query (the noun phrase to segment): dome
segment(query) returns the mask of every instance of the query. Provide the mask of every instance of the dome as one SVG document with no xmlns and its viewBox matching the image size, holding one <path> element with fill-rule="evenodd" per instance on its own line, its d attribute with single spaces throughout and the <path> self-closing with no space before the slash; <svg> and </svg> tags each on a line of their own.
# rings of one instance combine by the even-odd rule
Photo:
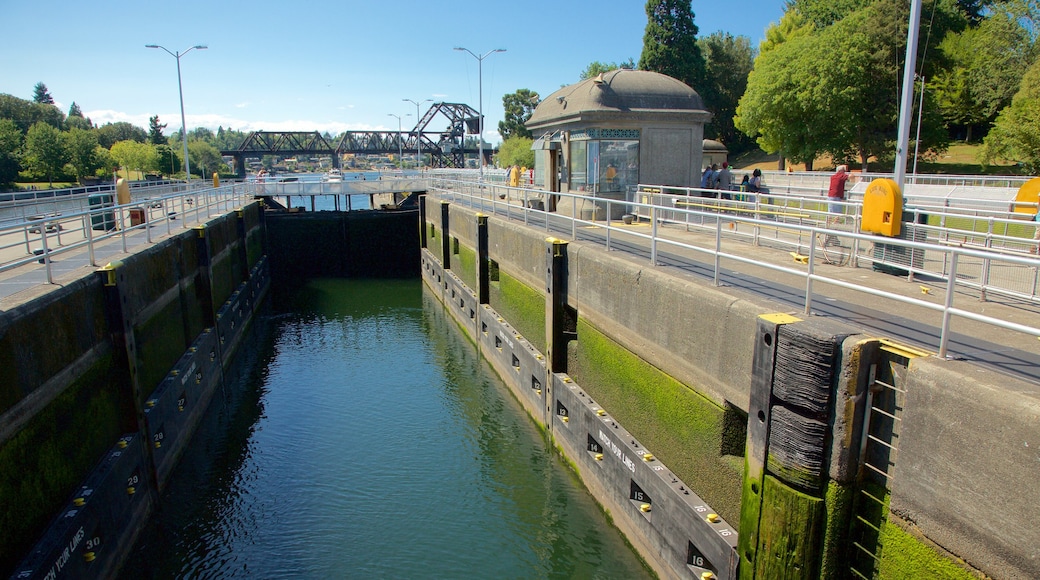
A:
<svg viewBox="0 0 1040 580">
<path fill-rule="evenodd" d="M 616 69 L 563 88 L 555 92 L 541 102 L 526 124 L 530 128 L 556 123 L 563 119 L 578 117 L 592 113 L 612 113 L 627 112 L 692 113 L 705 114 L 703 101 L 696 91 L 680 81 L 664 74 L 648 71 Z"/>
</svg>

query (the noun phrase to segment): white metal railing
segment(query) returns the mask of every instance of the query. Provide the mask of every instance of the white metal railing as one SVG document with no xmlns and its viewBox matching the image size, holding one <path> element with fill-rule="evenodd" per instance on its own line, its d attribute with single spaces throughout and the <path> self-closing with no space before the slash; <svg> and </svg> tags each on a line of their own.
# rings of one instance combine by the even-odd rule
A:
<svg viewBox="0 0 1040 580">
<path fill-rule="evenodd" d="M 0 223 L 0 273 L 36 262 L 43 264 L 48 283 L 54 283 L 52 260 L 86 250 L 86 264 L 98 266 L 95 251 L 99 245 L 118 240 L 123 254 L 129 251 L 128 238 L 142 231 L 146 242 L 151 243 L 154 236 L 173 233 L 175 227 L 186 228 L 240 207 L 253 199 L 255 190 L 251 184 L 235 183 L 215 188 L 203 186 L 201 181 L 190 189 L 183 183 L 132 191 L 130 204 L 114 204 L 115 192 L 94 193 L 84 200 L 88 208 L 33 214 L 23 220 Z M 37 207 L 37 211 L 46 211 L 51 206 Z"/>
<path fill-rule="evenodd" d="M 1040 260 L 1024 252 L 996 252 L 992 248 L 927 242 L 935 231 L 910 229 L 911 237 L 904 239 L 858 233 L 859 213 L 856 203 L 846 202 L 847 213 L 843 227 L 828 227 L 826 210 L 810 207 L 808 203 L 784 205 L 778 203 L 780 196 L 755 196 L 725 200 L 677 193 L 698 193 L 698 189 L 649 187 L 632 198 L 622 200 L 508 187 L 498 184 L 435 179 L 430 189 L 431 194 L 530 225 L 533 217 L 549 231 L 569 232 L 571 239 L 578 239 L 578 227 L 597 226 L 607 250 L 617 249 L 616 238 L 643 240 L 648 248 L 652 265 L 658 265 L 661 248 L 680 249 L 708 257 L 714 265 L 714 283 L 719 284 L 722 259 L 799 277 L 804 281 L 804 311 L 808 314 L 813 311 L 814 284 L 824 284 L 899 303 L 915 306 L 941 314 L 938 356 L 947 357 L 951 320 L 955 316 L 1040 338 L 1040 327 L 973 312 L 955 305 L 956 291 L 971 288 L 985 298 L 985 292 L 999 292 L 1037 302 L 1037 276 Z M 828 235 L 838 236 L 849 247 L 851 265 L 876 264 L 907 270 L 907 277 L 926 276 L 946 291 L 942 304 L 840 279 L 840 269 L 819 271 L 822 243 Z M 787 266 L 723 250 L 723 240 L 787 248 L 805 260 L 806 268 Z M 868 250 L 879 247 L 892 249 L 895 254 L 907 257 L 906 263 L 894 262 Z M 621 227 L 621 220 L 628 216 L 650 223 L 649 231 Z M 709 243 L 694 243 L 676 234 L 677 229 L 705 234 Z M 565 211 L 544 211 L 554 198 L 559 205 L 570 205 Z M 1025 287 L 1012 288 L 1010 280 Z"/>
</svg>

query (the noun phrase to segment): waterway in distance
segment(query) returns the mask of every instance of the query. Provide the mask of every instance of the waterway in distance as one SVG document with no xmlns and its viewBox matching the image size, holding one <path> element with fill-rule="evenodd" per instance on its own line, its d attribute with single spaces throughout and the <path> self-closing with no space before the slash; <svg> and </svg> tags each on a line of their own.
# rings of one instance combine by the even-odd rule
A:
<svg viewBox="0 0 1040 580">
<path fill-rule="evenodd" d="M 163 495 L 160 510 L 146 528 L 121 576 L 125 578 L 651 578 L 648 570 L 485 361 L 418 279 L 399 281 L 316 280 L 308 284 L 283 309 L 259 319 L 255 343 L 247 349 L 237 386 L 217 394 L 204 422 Z"/>
</svg>

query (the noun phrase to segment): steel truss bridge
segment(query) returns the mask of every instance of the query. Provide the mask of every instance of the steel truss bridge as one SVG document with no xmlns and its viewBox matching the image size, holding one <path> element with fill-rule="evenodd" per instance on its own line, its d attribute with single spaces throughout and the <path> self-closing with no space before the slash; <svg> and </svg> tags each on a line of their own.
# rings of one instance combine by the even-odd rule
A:
<svg viewBox="0 0 1040 580">
<path fill-rule="evenodd" d="M 410 131 L 349 131 L 342 134 L 335 146 L 318 132 L 279 132 L 257 131 L 251 132 L 237 149 L 221 151 L 221 155 L 234 157 L 237 175 L 246 175 L 246 158 L 259 158 L 265 155 L 291 156 L 331 156 L 333 167 L 339 168 L 341 154 L 372 155 L 397 154 L 402 151 L 413 152 L 420 148 L 422 153 L 431 156 L 430 166 L 436 168 L 464 168 L 466 155 L 478 156 L 478 148 L 465 148 L 465 136 L 479 133 L 479 113 L 468 105 L 457 103 L 434 103 Z M 447 128 L 439 131 L 431 130 L 430 125 L 439 117 L 447 118 Z M 490 148 L 484 148 L 485 162 L 489 162 L 492 152 Z"/>
</svg>

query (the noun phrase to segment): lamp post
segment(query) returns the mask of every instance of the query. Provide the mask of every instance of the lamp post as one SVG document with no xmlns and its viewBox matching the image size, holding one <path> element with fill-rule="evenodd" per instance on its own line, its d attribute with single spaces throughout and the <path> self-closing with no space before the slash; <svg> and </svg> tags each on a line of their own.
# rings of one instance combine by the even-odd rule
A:
<svg viewBox="0 0 1040 580">
<path fill-rule="evenodd" d="M 419 170 L 421 166 L 421 136 L 420 129 L 418 124 L 420 120 L 420 103 L 432 102 L 432 99 L 426 99 L 419 101 L 405 98 L 403 101 L 411 103 L 415 105 L 417 110 L 416 119 L 417 122 L 416 127 L 417 150 L 416 165 L 416 169 Z"/>
<path fill-rule="evenodd" d="M 398 165 L 398 169 L 403 170 L 403 145 L 401 140 L 402 124 L 402 116 L 391 113 L 387 116 L 395 117 L 399 122 L 398 138 L 397 136 L 399 150 Z M 410 114 L 406 114 L 403 116 L 410 116 Z"/>
<path fill-rule="evenodd" d="M 190 182 L 190 165 L 187 141 L 186 125 L 184 109 L 183 94 L 181 77 L 180 58 L 189 52 L 194 49 L 203 50 L 209 48 L 205 45 L 195 45 L 181 52 L 173 52 L 162 46 L 154 44 L 149 44 L 145 48 L 161 49 L 174 57 L 177 63 L 178 86 L 182 124 L 182 136 L 184 157 L 186 173 L 186 180 Z"/>
<path fill-rule="evenodd" d="M 483 125 L 482 102 L 482 61 L 493 53 L 501 52 L 505 52 L 505 49 L 493 49 L 479 56 L 468 49 L 463 47 L 455 47 L 454 50 L 467 52 L 478 61 L 478 156 L 479 180 L 483 182 L 483 167 L 484 163 L 482 141 L 483 143 Z"/>
</svg>

